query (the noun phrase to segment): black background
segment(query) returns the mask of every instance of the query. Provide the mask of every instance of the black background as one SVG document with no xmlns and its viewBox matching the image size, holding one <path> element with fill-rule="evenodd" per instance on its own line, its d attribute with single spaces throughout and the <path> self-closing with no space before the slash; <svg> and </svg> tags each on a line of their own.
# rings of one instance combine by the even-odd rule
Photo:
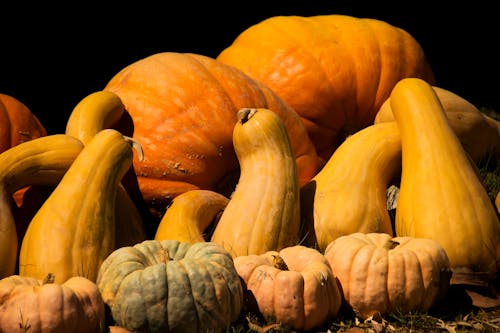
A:
<svg viewBox="0 0 500 333">
<path fill-rule="evenodd" d="M 50 133 L 63 133 L 69 115 L 76 104 L 88 94 L 102 89 L 110 78 L 125 66 L 151 54 L 167 51 L 196 53 L 214 57 L 232 42 L 240 32 L 268 17 L 279 15 L 296 15 L 341 14 L 379 19 L 404 29 L 414 36 L 423 48 L 436 75 L 438 85 L 456 93 L 478 106 L 500 110 L 499 57 L 500 33 L 494 2 L 466 2 L 414 1 L 385 2 L 375 1 L 256 1 L 208 2 L 201 3 L 160 1 L 155 2 L 109 3 L 99 4 L 71 2 L 66 5 L 45 3 L 33 4 L 18 2 L 14 5 L 2 6 L 0 20 L 0 92 L 12 95 L 25 103 L 42 122 Z"/>
</svg>

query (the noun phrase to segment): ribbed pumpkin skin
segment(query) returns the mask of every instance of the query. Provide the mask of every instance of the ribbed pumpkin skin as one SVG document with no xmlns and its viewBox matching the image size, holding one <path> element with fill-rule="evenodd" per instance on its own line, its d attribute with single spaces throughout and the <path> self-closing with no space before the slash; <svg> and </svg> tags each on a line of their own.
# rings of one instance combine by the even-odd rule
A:
<svg viewBox="0 0 500 333">
<path fill-rule="evenodd" d="M 473 161 L 478 162 L 482 159 L 491 157 L 491 154 L 500 155 L 500 132 L 499 130 L 500 122 L 484 114 L 474 105 L 462 97 L 448 90 L 438 87 L 432 86 L 441 103 L 445 111 L 450 124 L 463 146 Z M 374 123 L 394 121 L 394 118 L 390 104 L 390 96 L 382 105 L 375 118 Z"/>
<path fill-rule="evenodd" d="M 237 112 L 242 107 L 260 107 L 269 108 L 281 117 L 292 139 L 292 144 L 297 161 L 300 179 L 305 184 L 317 171 L 321 162 L 317 155 L 298 114 L 268 88 L 237 69 L 205 56 L 185 53 L 165 52 L 155 54 L 139 60 L 123 69 L 108 82 L 104 90 L 112 91 L 120 97 L 133 121 L 134 129 L 133 137 L 143 145 L 145 158 L 143 162 L 133 161 L 141 191 L 147 203 L 161 211 L 175 196 L 188 190 L 203 189 L 218 191 L 225 178 L 238 171 L 238 163 L 232 144 L 232 134 Z"/>
<path fill-rule="evenodd" d="M 433 83 L 434 76 L 422 49 L 416 40 L 404 30 L 379 20 L 341 15 L 320 15 L 311 17 L 291 16 L 277 16 L 266 19 L 246 29 L 225 49 L 215 58 L 221 62 L 239 68 L 252 77 L 262 82 L 275 92 L 300 115 L 314 144 L 319 155 L 326 161 L 346 136 L 373 123 L 374 118 L 381 105 L 388 97 L 396 82 L 405 77 L 418 77 Z"/>
<path fill-rule="evenodd" d="M 307 186 L 303 186 L 301 194 L 301 213 L 308 226 L 312 225 L 318 248 L 323 252 L 331 241 L 341 236 L 357 232 L 371 233 L 376 232 L 381 232 L 393 235 L 391 220 L 387 208 L 387 196 L 386 191 L 390 181 L 399 176 L 401 171 L 401 142 L 398 126 L 394 122 L 371 125 L 355 133 L 346 139 L 337 149 L 326 164 Z"/>
<path fill-rule="evenodd" d="M 162 332 L 184 332 L 188 333 L 221 332 L 237 319 L 243 306 L 243 289 L 231 256 L 221 247 L 214 243 L 200 242 L 194 244 L 184 243 L 174 240 L 147 240 L 131 247 L 123 247 L 114 251 L 102 264 L 97 280 L 97 284 L 105 302 L 110 306 L 112 316 L 116 324 L 131 331 Z"/>
<path fill-rule="evenodd" d="M 96 284 L 83 277 L 73 277 L 62 284 L 46 283 L 35 278 L 13 275 L 0 280 L 0 332 L 5 333 L 25 332 L 36 333 L 75 333 L 104 332 L 105 308 L 103 300 Z"/>
<path fill-rule="evenodd" d="M 445 294 L 450 284 L 451 273 L 449 260 L 444 249 L 435 240 L 406 237 L 393 237 L 384 233 L 354 233 L 349 235 L 341 236 L 329 244 L 324 253 L 332 269 L 335 276 L 339 279 L 345 300 L 361 318 L 366 318 L 378 312 L 382 315 L 395 312 L 405 313 L 418 311 L 425 312 Z"/>
<path fill-rule="evenodd" d="M 333 273 L 326 258 L 317 250 L 300 245 L 285 248 L 280 251 L 269 251 L 260 255 L 239 256 L 234 259 L 235 267 L 245 284 L 248 295 L 246 299 L 255 299 L 258 309 L 263 316 L 270 317 L 292 329 L 302 331 L 307 331 L 320 326 L 336 316 L 342 303 L 342 296 Z M 285 262 L 287 269 L 275 264 L 277 257 Z"/>
<path fill-rule="evenodd" d="M 500 267 L 500 222 L 494 205 L 461 143 L 449 123 L 444 109 L 432 87 L 425 81 L 415 78 L 406 78 L 397 83 L 391 94 L 391 108 L 400 131 L 402 148 L 402 173 L 395 222 L 396 235 L 435 239 L 445 248 L 454 271 L 465 269 L 481 274 L 486 274 L 493 278 Z"/>
<path fill-rule="evenodd" d="M 47 135 L 46 129 L 40 121 L 25 104 L 12 96 L 0 93 L 0 152 L 4 151 L 9 148 L 23 142 L 36 138 Z"/>
</svg>

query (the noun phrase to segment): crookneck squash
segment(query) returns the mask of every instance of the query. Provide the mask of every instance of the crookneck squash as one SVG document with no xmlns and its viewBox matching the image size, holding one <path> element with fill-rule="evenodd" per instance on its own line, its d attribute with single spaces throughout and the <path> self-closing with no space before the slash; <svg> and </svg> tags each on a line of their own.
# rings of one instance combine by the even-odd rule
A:
<svg viewBox="0 0 500 333">
<path fill-rule="evenodd" d="M 88 95 L 79 102 L 70 114 L 66 127 L 66 134 L 73 136 L 79 139 L 85 144 L 89 143 L 94 136 L 103 129 L 110 128 L 118 124 L 125 111 L 124 106 L 119 97 L 112 92 L 106 91 L 98 91 Z M 147 239 L 145 223 L 135 203 L 131 198 L 125 188 L 120 183 L 117 190 L 115 211 L 116 223 L 116 247 L 133 245 Z"/>
<path fill-rule="evenodd" d="M 387 98 L 396 82 L 405 77 L 419 77 L 431 83 L 435 81 L 433 73 L 422 48 L 415 38 L 406 31 L 381 20 L 340 15 L 319 15 L 310 17 L 294 16 L 273 16 L 249 27 L 238 35 L 235 40 L 216 57 L 218 61 L 238 68 L 250 76 L 268 86 L 299 114 L 318 153 L 326 161 L 346 136 L 372 124 L 376 113 Z"/>
<path fill-rule="evenodd" d="M 114 92 L 122 101 L 133 126 L 133 136 L 144 148 L 144 161 L 133 160 L 141 192 L 152 211 L 161 217 L 166 207 L 175 196 L 188 190 L 197 189 L 212 190 L 228 196 L 238 178 L 238 162 L 232 143 L 232 133 L 238 109 L 246 107 L 267 108 L 279 115 L 289 132 L 295 158 L 297 162 L 299 179 L 303 185 L 317 172 L 321 162 L 297 113 L 270 89 L 237 69 L 206 56 L 188 53 L 164 52 L 148 56 L 128 65 L 110 79 L 103 90 Z M 127 133 L 124 128 L 121 133 Z"/>
<path fill-rule="evenodd" d="M 390 313 L 405 314 L 416 312 L 424 313 L 445 296 L 450 284 L 451 272 L 449 259 L 443 247 L 437 242 L 431 239 L 422 239 L 410 237 L 393 237 L 384 233 L 354 233 L 339 237 L 330 243 L 325 250 L 324 254 L 341 286 L 344 298 L 360 318 L 365 319 L 375 314 L 386 315 Z"/>
<path fill-rule="evenodd" d="M 490 278 L 494 277 L 500 266 L 500 223 L 495 207 L 464 148 L 450 125 L 444 109 L 431 85 L 419 78 L 406 78 L 397 83 L 391 94 L 391 108 L 400 131 L 402 148 L 402 170 L 399 197 L 397 205 L 395 227 L 397 236 L 407 236 L 437 240 L 445 249 L 455 272 L 467 270 L 478 276 L 486 275 Z"/>
<path fill-rule="evenodd" d="M 287 130 L 279 116 L 268 109 L 242 108 L 237 113 L 238 121 L 234 127 L 233 136 L 233 144 L 239 161 L 241 173 L 236 187 L 214 230 L 212 241 L 221 245 L 234 257 L 241 255 L 260 254 L 273 250 L 278 251 L 285 247 L 296 245 L 299 239 L 300 223 L 300 197 L 296 163 Z"/>
<path fill-rule="evenodd" d="M 93 282 L 83 277 L 74 277 L 63 283 L 55 283 L 53 274 L 49 273 L 42 279 L 13 275 L 0 280 L 0 332 L 61 333 L 87 333 L 92 332 L 96 333 L 105 332 L 105 305 L 97 285 Z"/>
<path fill-rule="evenodd" d="M 0 279 L 14 274 L 20 241 L 24 235 L 17 235 L 16 223 L 12 210 L 12 196 L 14 192 L 31 185 L 43 185 L 56 186 L 62 178 L 84 146 L 78 139 L 62 134 L 55 134 L 36 138 L 23 142 L 0 153 Z"/>
<path fill-rule="evenodd" d="M 125 173 L 132 165 L 133 152 L 131 139 L 112 129 L 104 129 L 94 136 L 75 159 L 57 186 L 38 211 L 29 225 L 22 243 L 19 260 L 19 274 L 41 279 L 50 272 L 55 275 L 56 282 L 61 283 L 74 276 L 83 276 L 95 282 L 100 264 L 115 248 L 115 203 L 118 184 Z"/>
<path fill-rule="evenodd" d="M 97 283 L 105 303 L 109 306 L 114 323 L 133 332 L 181 332 L 190 333 L 225 332 L 238 317 L 243 307 L 243 289 L 231 256 L 219 245 L 209 242 L 185 243 L 174 240 L 147 240 L 130 247 L 123 247 L 116 250 L 107 257 L 100 268 Z"/>
<path fill-rule="evenodd" d="M 386 191 L 391 181 L 399 178 L 401 171 L 401 142 L 398 126 L 393 122 L 370 125 L 350 136 L 339 146 L 319 173 L 305 186 L 301 190 L 301 213 L 310 233 L 314 233 L 316 244 L 322 252 L 329 243 L 340 236 L 358 232 L 378 232 L 393 235 L 392 223 L 388 212 Z"/>
<path fill-rule="evenodd" d="M 169 239 L 189 243 L 201 242 L 211 239 L 211 234 L 209 228 L 211 225 L 216 226 L 219 218 L 229 201 L 229 199 L 221 194 L 214 191 L 206 190 L 191 190 L 183 193 L 174 198 L 171 204 L 167 209 L 158 226 L 155 234 L 154 239 L 159 240 L 164 240 Z"/>
<path fill-rule="evenodd" d="M 247 294 L 248 308 L 251 312 L 255 311 L 271 321 L 276 321 L 289 328 L 299 331 L 310 331 L 315 328 L 319 328 L 326 322 L 336 317 L 342 303 L 342 294 L 329 264 L 323 254 L 315 249 L 300 245 L 294 245 L 278 251 L 271 251 L 258 255 L 241 256 L 234 258 L 234 264 L 237 271 L 244 282 L 245 290 Z"/>
<path fill-rule="evenodd" d="M 500 156 L 500 122 L 490 117 L 483 113 L 474 105 L 462 97 L 448 90 L 438 87 L 432 86 L 446 112 L 446 115 L 452 128 L 467 152 L 476 164 L 485 158 L 489 158 L 493 155 Z M 390 96 L 382 105 L 375 118 L 374 123 L 394 121 L 394 117 L 390 105 Z"/>
</svg>

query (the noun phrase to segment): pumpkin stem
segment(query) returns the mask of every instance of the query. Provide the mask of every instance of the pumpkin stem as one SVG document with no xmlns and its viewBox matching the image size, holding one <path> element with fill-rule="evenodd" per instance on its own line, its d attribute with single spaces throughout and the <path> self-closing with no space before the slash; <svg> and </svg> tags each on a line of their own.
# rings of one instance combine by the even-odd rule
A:
<svg viewBox="0 0 500 333">
<path fill-rule="evenodd" d="M 168 261 L 172 260 L 169 255 L 168 250 L 164 248 L 160 248 L 158 255 L 160 264 L 161 263 L 165 263 L 165 265 Z"/>
<path fill-rule="evenodd" d="M 54 283 L 55 279 L 55 275 L 52 273 L 48 273 L 46 277 L 43 279 L 42 283 L 43 285 L 48 284 Z"/>
<path fill-rule="evenodd" d="M 391 250 L 395 248 L 399 245 L 400 245 L 400 243 L 396 241 L 392 240 L 388 240 L 384 245 L 384 248 L 388 250 Z"/>
<path fill-rule="evenodd" d="M 244 109 L 240 109 L 237 113 L 237 118 L 239 122 L 243 124 L 244 123 L 248 121 L 257 111 L 257 109 L 253 108 L 242 108 Z"/>
<path fill-rule="evenodd" d="M 141 162 L 144 160 L 144 154 L 142 146 L 139 142 L 131 137 L 127 136 L 124 136 L 127 142 L 129 142 L 136 151 L 138 153 L 138 157 Z"/>
<path fill-rule="evenodd" d="M 272 255 L 273 259 L 273 267 L 274 267 L 281 270 L 287 271 L 289 270 L 287 265 L 282 257 L 278 255 Z"/>
</svg>

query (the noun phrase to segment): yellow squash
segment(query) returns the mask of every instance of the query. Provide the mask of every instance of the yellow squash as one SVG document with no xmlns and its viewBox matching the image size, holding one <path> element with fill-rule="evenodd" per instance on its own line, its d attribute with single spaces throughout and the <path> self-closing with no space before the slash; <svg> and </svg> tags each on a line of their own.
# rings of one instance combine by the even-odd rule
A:
<svg viewBox="0 0 500 333">
<path fill-rule="evenodd" d="M 100 264 L 115 248 L 115 202 L 118 185 L 126 171 L 131 167 L 133 154 L 131 140 L 114 129 L 104 129 L 95 135 L 76 158 L 57 186 L 38 211 L 29 225 L 22 243 L 19 260 L 19 274 L 41 279 L 49 273 L 55 274 L 56 282 L 62 283 L 72 276 L 83 276 L 95 282 Z"/>
<path fill-rule="evenodd" d="M 348 137 L 337 149 L 323 168 L 307 185 L 302 188 L 301 213 L 310 233 L 314 232 L 315 240 L 308 237 L 308 242 L 315 242 L 321 251 L 324 251 L 329 243 L 338 237 L 356 232 L 371 233 L 386 233 L 393 236 L 391 220 L 388 212 L 386 191 L 391 180 L 398 178 L 401 170 L 401 144 L 398 126 L 394 121 L 372 125 Z"/>
<path fill-rule="evenodd" d="M 55 134 L 26 141 L 4 151 L 0 155 L 0 279 L 14 274 L 18 251 L 18 237 L 14 218 L 11 209 L 12 196 L 14 192 L 29 185 L 57 185 L 83 147 L 82 143 L 73 137 L 62 134 Z"/>
<path fill-rule="evenodd" d="M 452 128 L 467 152 L 474 161 L 477 162 L 484 158 L 489 158 L 492 154 L 496 155 L 500 155 L 500 122 L 490 117 L 483 113 L 474 105 L 460 96 L 448 90 L 438 87 L 432 86 L 441 103 Z M 375 117 L 374 123 L 378 123 L 390 121 L 394 121 L 394 117 L 392 111 L 389 97 L 382 105 Z"/>
<path fill-rule="evenodd" d="M 70 115 L 66 127 L 66 134 L 76 137 L 86 144 L 102 129 L 113 128 L 117 125 L 125 112 L 125 108 L 119 96 L 112 92 L 108 91 L 98 91 L 88 95 L 77 104 Z M 125 188 L 120 184 L 117 191 L 116 214 L 117 227 L 116 242 L 116 247 L 129 246 L 144 241 L 147 237 L 145 224 L 142 216 L 136 205 Z"/>
<path fill-rule="evenodd" d="M 192 243 L 205 241 L 208 236 L 205 232 L 212 223 L 217 223 L 220 215 L 229 202 L 228 198 L 217 192 L 206 190 L 190 190 L 182 193 L 173 199 L 172 203 L 167 209 L 158 226 L 154 239 L 157 240 L 176 240 L 181 242 Z"/>
<path fill-rule="evenodd" d="M 297 170 L 294 154 L 292 150 L 288 133 L 281 119 L 276 113 L 264 108 L 251 109 L 245 108 L 238 111 L 233 133 L 233 143 L 240 166 L 240 176 L 236 187 L 213 233 L 212 241 L 221 245 L 234 257 L 242 255 L 261 254 L 271 250 L 278 251 L 285 247 L 297 245 L 300 226 L 300 200 Z"/>
<path fill-rule="evenodd" d="M 408 78 L 398 82 L 391 94 L 391 108 L 400 130 L 402 149 L 402 170 L 399 197 L 396 212 L 395 228 L 397 236 L 406 236 L 435 239 L 444 247 L 449 257 L 451 266 L 455 273 L 464 270 L 471 272 L 478 277 L 486 274 L 486 278 L 491 278 L 497 273 L 499 266 L 500 236 L 500 224 L 496 210 L 471 161 L 451 126 L 444 109 L 431 85 L 420 79 Z"/>
</svg>

